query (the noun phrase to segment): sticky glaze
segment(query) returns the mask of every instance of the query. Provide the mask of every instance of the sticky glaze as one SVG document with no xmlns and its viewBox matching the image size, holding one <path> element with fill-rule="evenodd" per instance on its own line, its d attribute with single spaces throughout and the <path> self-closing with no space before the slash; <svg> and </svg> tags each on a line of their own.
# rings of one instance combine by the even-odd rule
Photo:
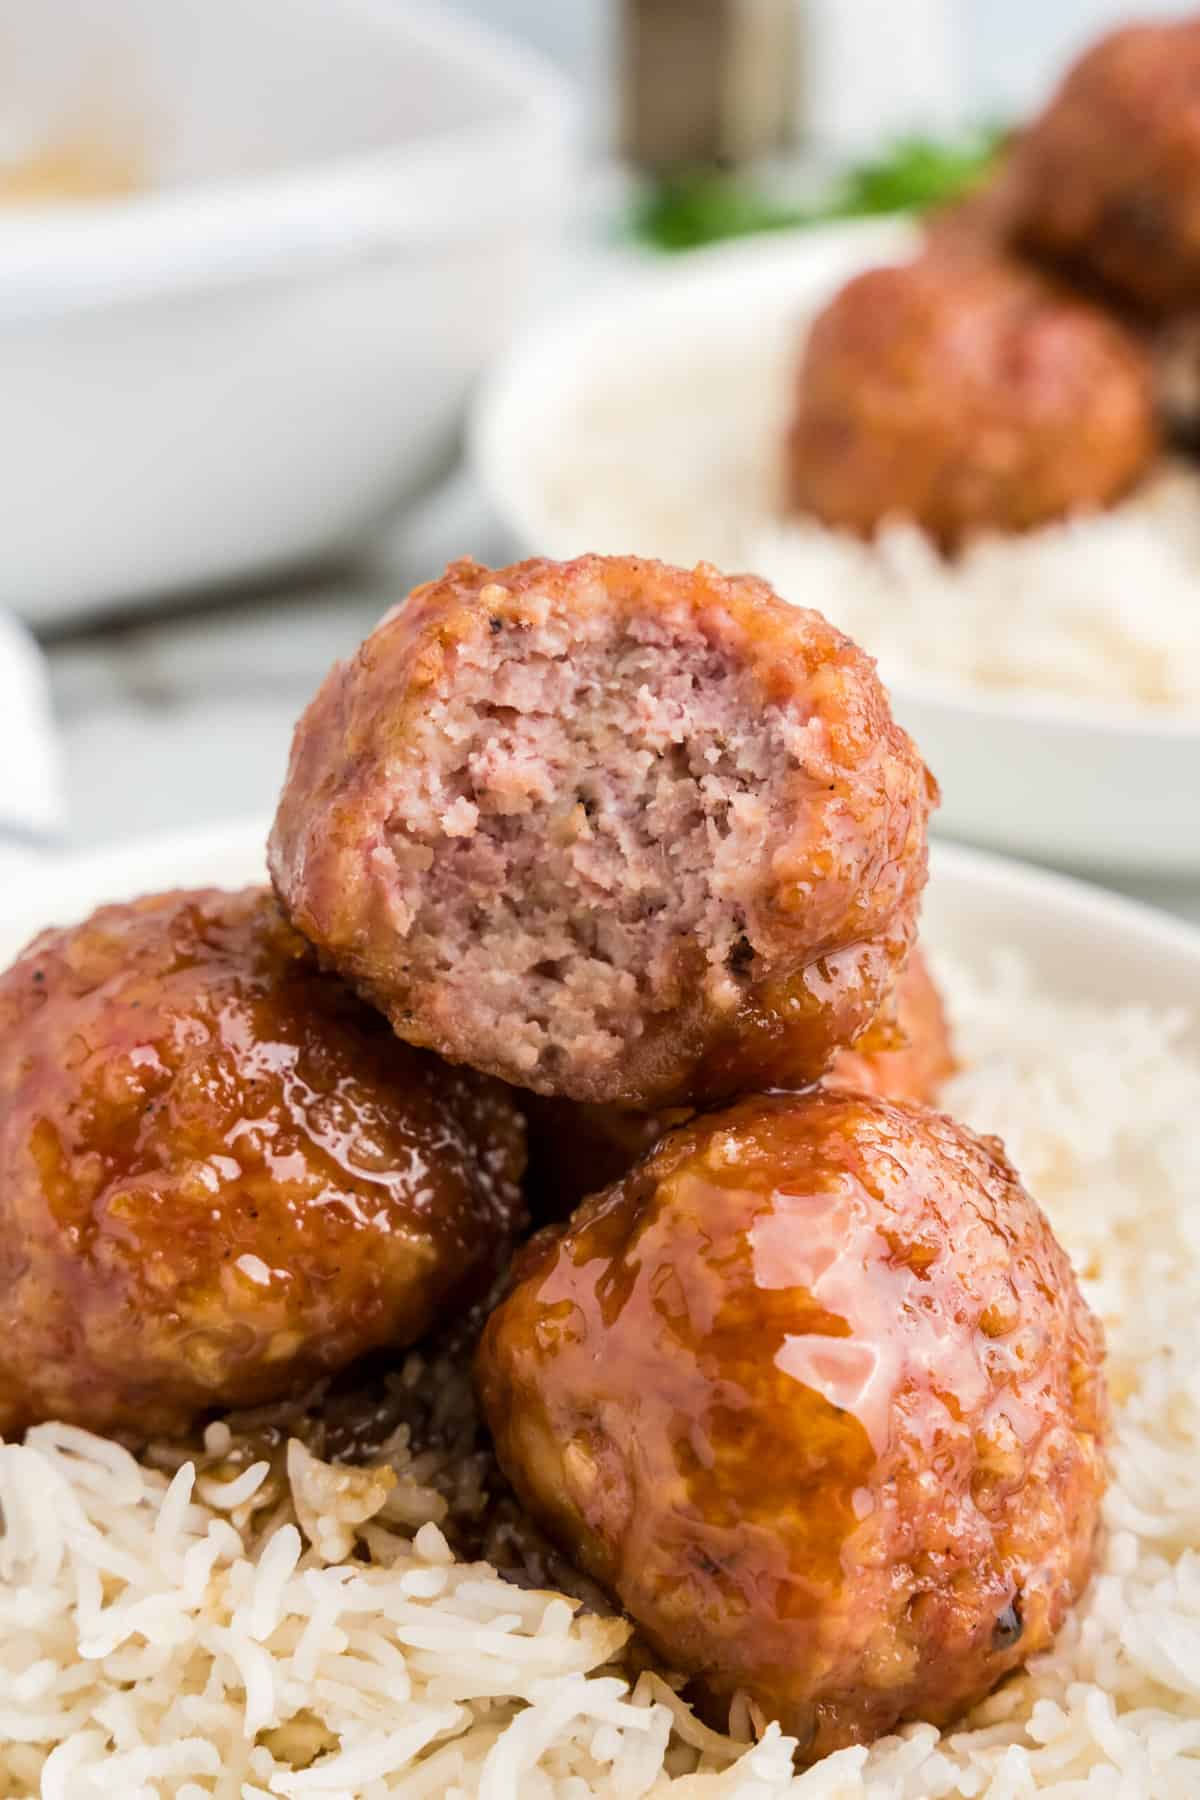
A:
<svg viewBox="0 0 1200 1800">
<path fill-rule="evenodd" d="M 906 1717 L 950 1718 L 1050 1636 L 1085 1576 L 1103 1483 L 1101 1341 L 1058 1244 L 996 1147 L 926 1109 L 818 1091 L 758 1098 L 682 1126 L 620 1183 L 587 1203 L 566 1230 L 544 1232 L 521 1257 L 516 1288 L 488 1324 L 478 1360 L 481 1391 L 503 1465 L 536 1517 L 631 1613 L 665 1662 L 693 1673 L 715 1719 L 742 1688 L 816 1753 L 874 1736 Z"/>
<path fill-rule="evenodd" d="M 621 1178 L 667 1131 L 690 1116 L 687 1108 L 648 1114 L 522 1094 L 529 1136 L 528 1192 L 535 1219 L 564 1219 L 585 1196 Z M 883 1012 L 857 1048 L 840 1051 L 822 1081 L 828 1086 L 876 1094 L 883 1098 L 932 1101 L 955 1066 L 950 1031 L 940 992 L 919 949 L 914 947 Z M 746 1039 L 738 1056 L 749 1091 L 796 1087 L 797 1066 L 784 1033 L 768 1034 L 757 1042 L 761 1060 L 748 1066 Z"/>
<path fill-rule="evenodd" d="M 131 1432 L 174 1429 L 203 1407 L 274 1399 L 378 1345 L 411 1342 L 449 1300 L 488 1281 L 519 1211 L 522 1128 L 502 1089 L 399 1044 L 385 1025 L 327 975 L 263 889 L 230 895 L 211 891 L 163 895 L 100 911 L 78 929 L 44 933 L 0 980 L 0 1196 L 7 1248 L 0 1269 L 0 1430 L 11 1432 L 47 1414 Z"/>
</svg>

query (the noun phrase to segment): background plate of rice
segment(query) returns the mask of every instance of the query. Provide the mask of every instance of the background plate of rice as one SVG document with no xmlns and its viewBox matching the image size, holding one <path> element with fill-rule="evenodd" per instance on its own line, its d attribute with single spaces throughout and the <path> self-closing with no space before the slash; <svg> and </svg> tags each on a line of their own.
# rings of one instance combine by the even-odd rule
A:
<svg viewBox="0 0 1200 1800">
<path fill-rule="evenodd" d="M 1200 468 L 1173 462 L 1113 511 L 1015 537 L 982 539 L 952 567 L 912 527 L 890 527 L 874 547 L 779 512 L 779 459 L 804 323 L 852 273 L 909 255 L 917 240 L 910 225 L 870 221 L 720 248 L 611 286 L 586 306 L 518 345 L 483 390 L 471 432 L 475 462 L 495 509 L 522 552 L 559 556 L 630 549 L 687 564 L 701 559 L 766 575 L 788 599 L 818 607 L 877 656 L 900 713 L 944 786 L 943 829 L 987 846 L 1114 870 L 1200 874 L 1200 827 L 1193 798 L 1200 787 Z"/>
<path fill-rule="evenodd" d="M 484 1800 L 582 1800 L 664 1794 L 680 1800 L 935 1800 L 939 1797 L 1178 1800 L 1200 1793 L 1200 970 L 1200 936 L 1129 903 L 972 852 L 938 849 L 926 912 L 926 939 L 953 1013 L 963 1068 L 944 1096 L 948 1110 L 1002 1137 L 1069 1248 L 1108 1331 L 1116 1415 L 1112 1480 L 1096 1577 L 1053 1648 L 947 1735 L 922 1725 L 794 1776 L 789 1743 L 773 1727 L 757 1745 L 700 1728 L 664 1679 L 627 1660 L 623 1622 L 584 1608 L 525 1563 L 521 1586 L 452 1544 L 476 1537 L 491 1467 L 472 1449 L 469 1390 L 451 1359 L 411 1354 L 391 1377 L 398 1403 L 440 1421 L 435 1450 L 397 1423 L 373 1468 L 333 1466 L 301 1409 L 271 1452 L 252 1421 L 212 1427 L 195 1447 L 156 1447 L 140 1461 L 110 1442 L 52 1424 L 0 1452 L 0 1796 L 54 1800 L 240 1800 L 482 1796 Z M 69 862 L 6 895 L 0 938 L 5 961 L 43 924 L 76 920 L 96 903 L 169 886 L 261 880 L 264 827 L 257 824 Z"/>
</svg>

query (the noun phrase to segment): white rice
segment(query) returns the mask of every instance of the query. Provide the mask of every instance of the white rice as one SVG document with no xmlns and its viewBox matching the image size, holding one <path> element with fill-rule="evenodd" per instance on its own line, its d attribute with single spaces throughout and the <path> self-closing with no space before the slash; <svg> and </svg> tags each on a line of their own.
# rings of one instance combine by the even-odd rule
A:
<svg viewBox="0 0 1200 1800">
<path fill-rule="evenodd" d="M 815 605 L 878 658 L 885 680 L 955 690 L 1027 690 L 1076 704 L 1200 713 L 1200 471 L 1172 464 L 1114 510 L 1020 535 L 981 539 L 951 564 L 911 525 L 895 524 L 872 545 L 779 511 L 781 455 L 799 338 L 787 297 L 774 313 L 726 320 L 720 340 L 685 332 L 677 343 L 654 337 L 632 365 L 594 370 L 525 448 L 558 550 L 638 551 L 686 564 L 702 559 L 762 574 L 790 600 Z"/>
<path fill-rule="evenodd" d="M 1039 994 L 1019 963 L 1000 957 L 984 972 L 943 968 L 966 1067 L 945 1096 L 948 1107 L 975 1126 L 1000 1132 L 1073 1253 L 1109 1330 L 1116 1427 L 1106 1538 L 1094 1582 L 1054 1648 L 946 1737 L 923 1725 L 793 1777 L 789 1743 L 773 1729 L 752 1748 L 705 1731 L 658 1676 L 627 1677 L 619 1660 L 627 1628 L 556 1594 L 501 1580 L 487 1564 L 456 1559 L 441 1528 L 471 1506 L 478 1473 L 464 1468 L 458 1491 L 397 1432 L 389 1469 L 333 1469 L 296 1440 L 282 1465 L 211 1426 L 197 1467 L 143 1467 L 118 1446 L 58 1425 L 33 1430 L 23 1446 L 0 1447 L 0 1797 L 143 1800 L 478 1797 L 482 1800 L 565 1800 L 671 1792 L 679 1800 L 854 1800 L 1014 1799 L 1037 1792 L 1068 1800 L 1180 1800 L 1200 1793 L 1200 1057 L 1184 1052 L 1180 1019 L 1063 1004 Z M 435 1377 L 417 1358 L 403 1377 L 413 1389 Z"/>
</svg>

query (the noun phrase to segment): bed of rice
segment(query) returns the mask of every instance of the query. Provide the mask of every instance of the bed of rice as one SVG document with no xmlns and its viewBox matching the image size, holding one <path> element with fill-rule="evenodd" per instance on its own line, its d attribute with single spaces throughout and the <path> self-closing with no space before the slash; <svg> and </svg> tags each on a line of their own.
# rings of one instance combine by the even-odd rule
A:
<svg viewBox="0 0 1200 1800">
<path fill-rule="evenodd" d="M 488 1455 L 474 1445 L 466 1389 L 450 1364 L 412 1357 L 394 1382 L 424 1409 L 420 1427 L 382 1415 L 381 1467 L 334 1467 L 322 1458 L 336 1445 L 311 1424 L 267 1455 L 252 1422 L 211 1427 L 196 1458 L 161 1449 L 146 1467 L 113 1444 L 55 1425 L 0 1451 L 0 1796 L 55 1800 L 310 1797 L 481 1796 L 486 1800 L 564 1800 L 671 1792 L 683 1800 L 835 1800 L 1032 1794 L 1166 1800 L 1200 1794 L 1200 1058 L 1184 1053 L 1182 1019 L 1058 1004 L 1035 990 L 1021 964 L 1000 955 L 983 972 L 943 968 L 965 1065 L 945 1096 L 951 1111 L 1003 1136 L 1073 1253 L 1109 1332 L 1116 1424 L 1105 1538 L 1094 1583 L 1054 1647 L 945 1738 L 926 1725 L 793 1776 L 788 1742 L 773 1729 L 753 1746 L 699 1728 L 667 1682 L 623 1658 L 626 1626 L 536 1585 L 536 1556 L 506 1580 L 478 1557 L 506 1533 L 487 1520 Z"/>
<path fill-rule="evenodd" d="M 562 420 L 545 423 L 527 450 L 559 550 L 625 551 L 634 542 L 644 553 L 687 564 L 705 558 L 724 568 L 751 568 L 799 603 L 820 595 L 820 609 L 877 657 L 886 680 L 995 691 L 1025 689 L 1074 703 L 1200 713 L 1200 470 L 1180 462 L 1166 467 L 1136 494 L 1112 511 L 1014 537 L 983 538 L 951 564 L 913 526 L 893 525 L 872 546 L 802 519 L 782 517 L 778 506 L 780 457 L 799 338 L 787 299 L 775 314 L 727 320 L 720 342 L 685 330 L 676 343 L 654 338 L 640 357 L 620 368 L 596 369 L 563 400 Z"/>
</svg>

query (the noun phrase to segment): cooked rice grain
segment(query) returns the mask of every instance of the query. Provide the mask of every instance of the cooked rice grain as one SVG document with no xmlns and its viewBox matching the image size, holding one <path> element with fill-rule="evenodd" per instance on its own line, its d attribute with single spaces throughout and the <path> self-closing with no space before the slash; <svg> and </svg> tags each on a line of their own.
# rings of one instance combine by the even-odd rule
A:
<svg viewBox="0 0 1200 1800">
<path fill-rule="evenodd" d="M 196 1465 L 164 1450 L 149 1468 L 115 1445 L 59 1425 L 0 1450 L 0 1796 L 57 1800 L 205 1800 L 483 1796 L 483 1800 L 576 1800 L 669 1792 L 679 1800 L 937 1800 L 945 1795 L 1010 1800 L 1036 1792 L 1067 1800 L 1184 1800 L 1200 1793 L 1200 1481 L 1200 1059 L 1184 1050 L 1184 1021 L 1145 1012 L 1061 1005 L 1040 995 L 1020 962 L 1001 956 L 983 973 L 943 968 L 965 1065 L 945 1097 L 950 1109 L 977 1127 L 1000 1132 L 1073 1253 L 1109 1330 L 1116 1419 L 1113 1484 L 1098 1575 L 1051 1652 L 988 1700 L 963 1729 L 942 1736 L 926 1725 L 793 1776 L 789 1744 L 773 1728 L 751 1749 L 704 1729 L 660 1676 L 623 1669 L 626 1626 L 548 1591 L 501 1579 L 489 1564 L 456 1557 L 449 1542 L 479 1534 L 486 1463 L 473 1448 L 464 1392 L 445 1364 L 411 1359 L 399 1388 L 423 1393 L 434 1449 L 382 1410 L 387 1469 L 325 1467 L 309 1416 L 298 1408 L 289 1470 L 246 1422 L 211 1427 Z"/>
</svg>

